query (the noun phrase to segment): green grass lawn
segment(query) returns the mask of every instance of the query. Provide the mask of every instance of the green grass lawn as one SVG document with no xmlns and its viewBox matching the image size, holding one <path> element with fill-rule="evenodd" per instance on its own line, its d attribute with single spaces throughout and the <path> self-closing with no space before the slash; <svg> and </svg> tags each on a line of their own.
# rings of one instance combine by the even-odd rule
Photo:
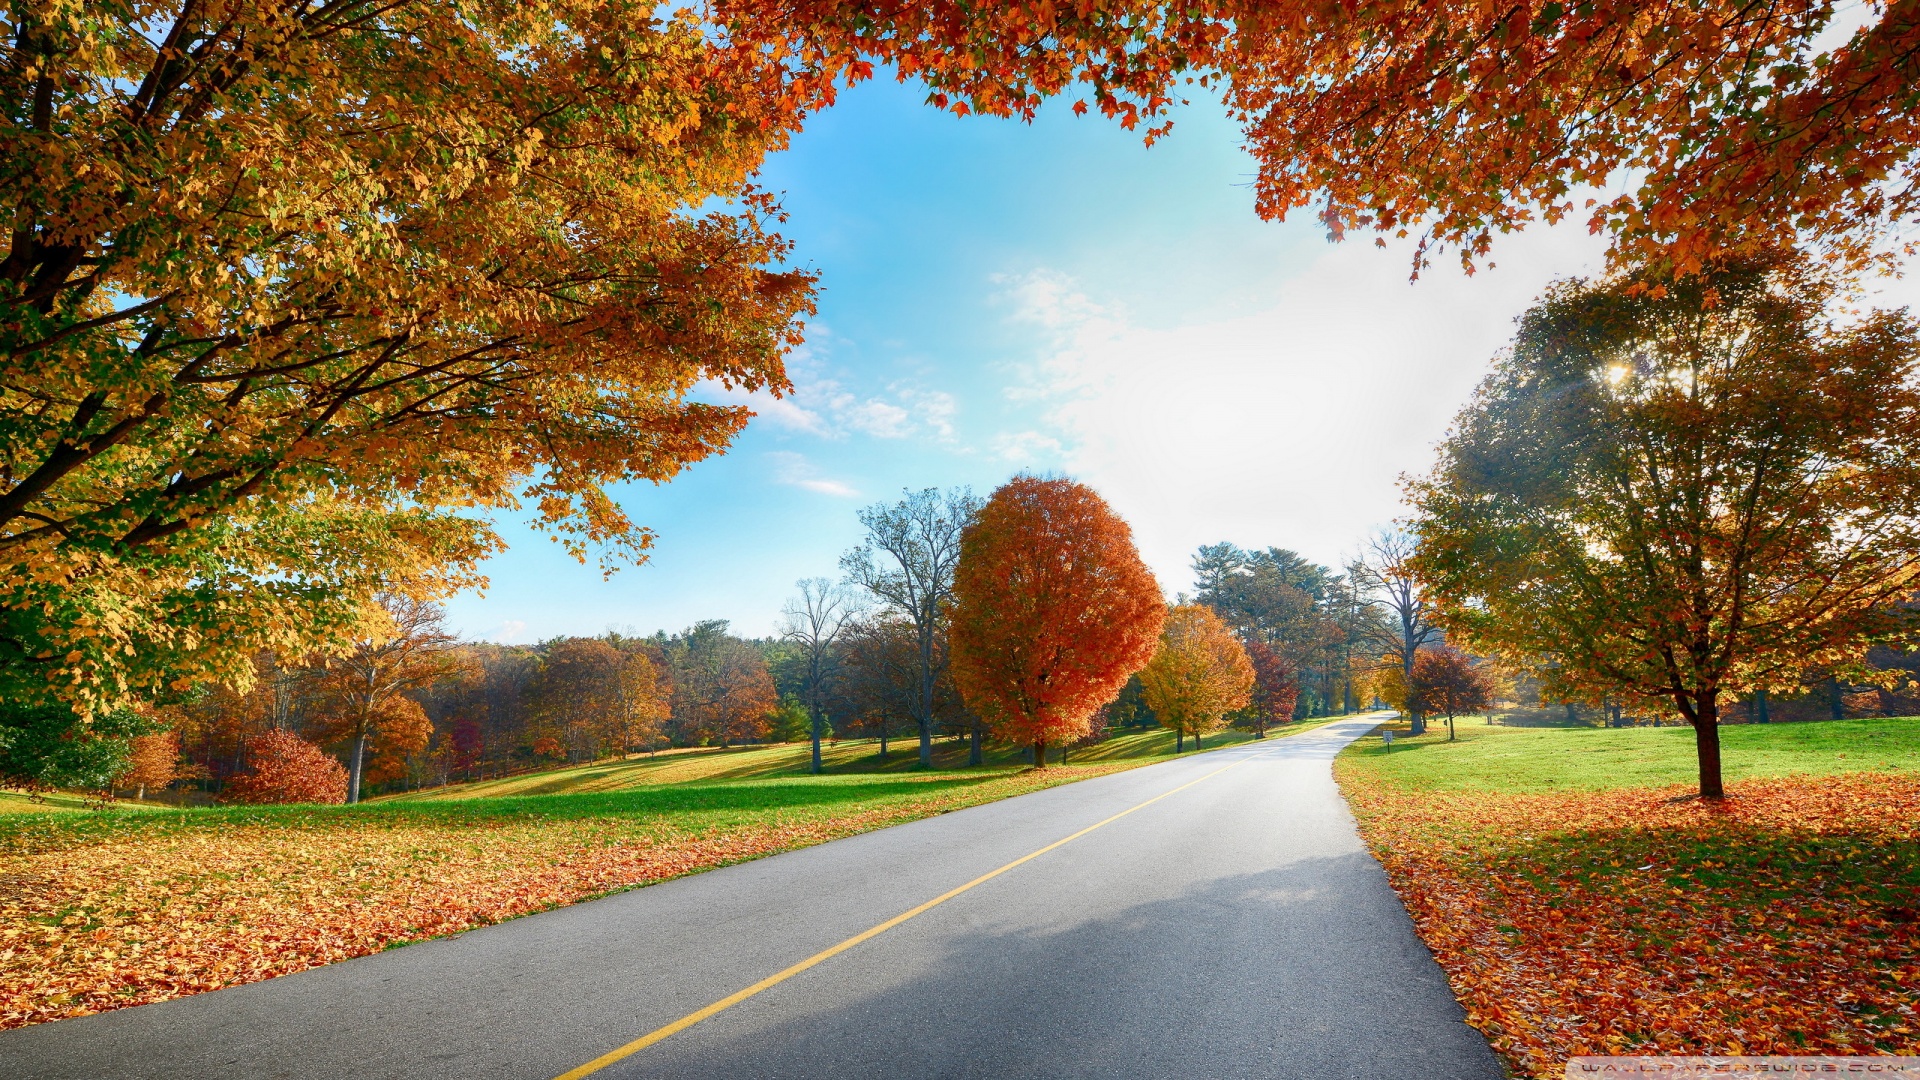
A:
<svg viewBox="0 0 1920 1080">
<path fill-rule="evenodd" d="M 956 808 L 1173 756 L 1173 735 L 1161 729 L 1124 734 L 1073 752 L 1066 768 L 1052 763 L 1044 776 L 1021 777 L 1032 771 L 1013 750 L 990 755 L 985 766 L 964 768 L 965 748 L 942 744 L 934 770 L 915 769 L 915 743 L 896 742 L 884 764 L 877 760 L 877 747 L 866 742 L 844 741 L 830 754 L 831 771 L 817 777 L 807 772 L 807 744 L 785 744 L 726 750 L 699 750 L 594 764 L 368 800 L 356 806 L 221 806 L 184 808 L 126 802 L 103 804 L 65 795 L 51 795 L 43 805 L 10 796 L 0 803 L 0 852 L 246 826 L 316 830 L 347 828 L 472 827 L 577 822 L 621 822 L 620 827 L 705 834 L 775 820 L 821 819 L 874 812 L 934 798 L 942 808 Z M 1231 731 L 1208 737 L 1204 749 L 1212 750 L 1248 741 L 1250 734 Z M 1317 725 L 1302 722 L 1271 734 L 1275 738 Z M 93 813 L 56 812 L 83 808 L 95 808 Z"/>
<path fill-rule="evenodd" d="M 369 800 L 378 803 L 611 792 L 660 785 L 809 777 L 810 745 L 803 742 L 725 749 L 703 748 L 573 766 L 508 778 L 452 785 Z M 887 760 L 880 760 L 878 740 L 861 739 L 822 745 L 825 776 L 928 775 L 917 768 L 917 740 L 891 740 Z M 1073 749 L 1068 757 L 1071 765 L 1163 758 L 1174 755 L 1175 736 L 1163 728 L 1120 733 L 1092 746 Z M 1026 767 L 1017 748 L 999 748 L 988 751 L 985 765 L 957 774 L 967 776 Z M 935 772 L 965 770 L 967 747 L 950 739 L 935 741 Z M 1204 749 L 1215 749 L 1250 740 L 1249 732 L 1230 730 L 1206 737 Z M 1275 730 L 1270 738 L 1288 734 L 1312 725 L 1299 723 Z M 1058 761 L 1050 750 L 1049 763 Z"/>
<path fill-rule="evenodd" d="M 46 793 L 36 797 L 20 791 L 0 790 L 0 815 L 80 811 L 101 809 L 104 805 L 100 800 L 84 796 L 58 792 Z M 120 800 L 110 805 L 117 809 L 142 810 L 158 810 L 172 808 L 166 803 Z"/>
<path fill-rule="evenodd" d="M 1378 778 L 1403 786 L 1433 790 L 1481 790 L 1510 792 L 1639 788 L 1691 783 L 1698 779 L 1693 731 L 1686 727 L 1636 728 L 1524 728 L 1486 725 L 1478 717 L 1456 719 L 1457 741 L 1449 743 L 1444 722 L 1430 726 L 1426 736 L 1408 737 L 1404 720 L 1398 726 L 1390 752 L 1376 736 L 1361 740 L 1343 752 Z M 1750 777 L 1835 774 L 1866 771 L 1920 769 L 1920 716 L 1807 723 L 1729 726 L 1721 729 L 1724 776 L 1729 782 Z"/>
</svg>

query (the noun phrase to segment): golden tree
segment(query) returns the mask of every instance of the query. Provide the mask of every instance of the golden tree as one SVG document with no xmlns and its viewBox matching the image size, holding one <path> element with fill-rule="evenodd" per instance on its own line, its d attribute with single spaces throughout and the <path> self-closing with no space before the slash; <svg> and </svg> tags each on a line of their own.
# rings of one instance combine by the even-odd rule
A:
<svg viewBox="0 0 1920 1080">
<path fill-rule="evenodd" d="M 1204 734 L 1219 728 L 1226 713 L 1245 707 L 1251 700 L 1257 674 L 1242 645 L 1211 607 L 1193 604 L 1176 606 L 1168 613 L 1156 653 L 1139 673 L 1146 702 L 1162 724 L 1176 732 L 1178 750 L 1183 750 L 1186 736 L 1191 735 L 1199 749 Z"/>
<path fill-rule="evenodd" d="M 404 756 L 426 747 L 433 729 L 421 706 L 408 695 L 460 673 L 466 661 L 452 647 L 457 640 L 443 628 L 444 611 L 436 605 L 404 596 L 389 595 L 382 599 L 389 623 L 382 635 L 357 642 L 352 653 L 329 661 L 319 681 L 317 712 L 329 739 L 348 742 L 346 802 L 358 803 L 370 748 L 377 756 L 375 782 L 404 774 Z"/>
<path fill-rule="evenodd" d="M 136 788 L 136 799 L 144 800 L 146 788 L 164 789 L 182 776 L 181 763 L 181 746 L 178 732 L 167 729 L 133 737 L 128 769 L 118 780 L 117 786 Z"/>
<path fill-rule="evenodd" d="M 1084 737 L 1094 712 L 1115 698 L 1130 676 L 1150 658 L 1166 615 L 1159 587 L 1134 547 L 1130 529 L 1093 490 L 1070 480 L 1019 476 L 994 492 L 965 531 L 954 579 L 950 647 L 953 676 L 969 707 L 986 719 L 999 737 L 1033 746 L 1036 766 L 1044 768 L 1046 746 Z"/>
<path fill-rule="evenodd" d="M 1777 254 L 1653 289 L 1629 276 L 1561 283 L 1521 319 L 1518 338 L 1459 418 L 1432 473 L 1411 486 L 1419 551 L 1413 562 L 1452 640 L 1541 675 L 1544 691 L 1559 700 L 1637 704 L 1682 717 L 1695 729 L 1701 796 L 1723 795 L 1718 727 L 1723 702 L 1736 695 L 1793 689 L 1808 666 L 1863 671 L 1869 645 L 1906 631 L 1905 600 L 1920 581 L 1920 327 L 1904 312 L 1873 312 L 1834 322 L 1835 284 L 1796 255 Z"/>
<path fill-rule="evenodd" d="M 782 356 L 811 300 L 808 274 L 774 269 L 788 249 L 761 226 L 772 206 L 747 181 L 808 105 L 781 59 L 639 2 L 504 3 L 39 0 L 10 7 L 0 54 L 0 202 L 9 221 L 0 269 L 0 674 L 8 695 L 57 693 L 87 708 L 187 678 L 247 679 L 246 656 L 264 646 L 291 655 L 377 633 L 381 590 L 424 594 L 469 583 L 491 535 L 453 510 L 529 503 L 578 555 L 590 541 L 636 558 L 650 542 L 605 492 L 611 483 L 669 479 L 685 464 L 724 449 L 750 414 L 688 399 L 699 382 L 783 390 Z"/>
</svg>

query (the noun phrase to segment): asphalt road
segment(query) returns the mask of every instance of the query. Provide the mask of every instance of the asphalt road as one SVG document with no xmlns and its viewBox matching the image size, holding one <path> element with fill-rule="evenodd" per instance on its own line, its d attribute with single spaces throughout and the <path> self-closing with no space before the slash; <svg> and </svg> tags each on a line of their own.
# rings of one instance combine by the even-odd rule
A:
<svg viewBox="0 0 1920 1080">
<path fill-rule="evenodd" d="M 994 803 L 286 977 L 155 1005 L 0 1033 L 0 1078 L 555 1077 L 986 873 L 1140 803 L 1198 780 L 593 1074 L 598 1078 L 1238 1077 L 1500 1080 L 1503 1070 L 1462 1014 L 1375 861 L 1365 851 L 1329 774 L 1332 754 L 1372 725 L 1357 719 L 1282 740 L 1255 742 Z"/>
</svg>

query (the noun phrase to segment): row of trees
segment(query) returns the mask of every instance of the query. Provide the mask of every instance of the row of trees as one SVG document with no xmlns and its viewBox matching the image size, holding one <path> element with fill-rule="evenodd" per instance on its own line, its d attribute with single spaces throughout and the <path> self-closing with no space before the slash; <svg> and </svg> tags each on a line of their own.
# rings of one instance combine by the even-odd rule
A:
<svg viewBox="0 0 1920 1080">
<path fill-rule="evenodd" d="M 1082 86 L 1093 107 L 1156 138 L 1186 79 L 1202 78 L 1246 127 L 1264 216 L 1314 206 L 1333 236 L 1368 228 L 1480 258 L 1498 232 L 1575 213 L 1573 192 L 1630 176 L 1621 194 L 1591 203 L 1591 225 L 1614 236 L 1614 259 L 1653 294 L 1708 273 L 1796 241 L 1860 266 L 1920 201 L 1913 156 L 1920 9 L 1910 0 L 1869 7 L 1841 46 L 1825 48 L 1836 6 L 1807 0 L 1758 7 L 1718 0 L 1651 12 L 1640 3 L 1383 3 L 1327 20 L 1317 4 L 1125 0 L 1094 6 L 717 2 L 680 15 L 588 0 L 461 10 L 416 0 L 105 6 L 81 20 L 43 4 L 10 11 L 0 42 L 0 199 L 10 223 L 0 245 L 0 751 L 17 760 L 88 756 L 87 738 L 130 730 L 129 703 L 178 704 L 207 684 L 247 685 L 262 655 L 344 657 L 389 629 L 382 596 L 432 597 L 469 584 L 498 539 L 468 509 L 529 505 L 572 550 L 638 560 L 652 539 L 608 494 L 627 480 L 661 481 L 730 445 L 748 413 L 685 396 L 701 380 L 779 391 L 815 285 L 770 226 L 780 213 L 753 182 L 764 157 L 877 63 L 928 82 L 934 103 L 962 112 L 1031 117 L 1043 99 Z M 1663 666 L 1762 685 L 1699 636 Z M 1427 581 L 1446 604 L 1469 595 L 1437 530 Z M 935 706 L 923 601 L 920 605 L 917 718 L 924 744 Z M 1898 365 L 1867 364 L 1853 389 L 1902 394 Z M 1642 666 L 1593 660 L 1608 685 L 1653 686 Z M 1720 693 L 1686 673 L 1685 712 L 1711 717 Z M 1776 367 L 1822 363 L 1827 350 L 1784 348 Z"/>
</svg>

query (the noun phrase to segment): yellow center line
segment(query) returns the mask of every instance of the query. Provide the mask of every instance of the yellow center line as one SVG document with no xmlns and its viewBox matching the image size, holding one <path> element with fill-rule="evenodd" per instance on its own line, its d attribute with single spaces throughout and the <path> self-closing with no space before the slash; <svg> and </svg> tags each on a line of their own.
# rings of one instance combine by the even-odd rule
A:
<svg viewBox="0 0 1920 1080">
<path fill-rule="evenodd" d="M 715 1015 L 829 959 L 912 919 L 984 883 L 1150 805 L 1254 759 L 1250 756 L 1213 771 L 1120 812 L 1006 864 L 847 939 L 758 982 L 653 1031 L 559 1076 L 554 1080 L 579 1080 Z"/>
</svg>

